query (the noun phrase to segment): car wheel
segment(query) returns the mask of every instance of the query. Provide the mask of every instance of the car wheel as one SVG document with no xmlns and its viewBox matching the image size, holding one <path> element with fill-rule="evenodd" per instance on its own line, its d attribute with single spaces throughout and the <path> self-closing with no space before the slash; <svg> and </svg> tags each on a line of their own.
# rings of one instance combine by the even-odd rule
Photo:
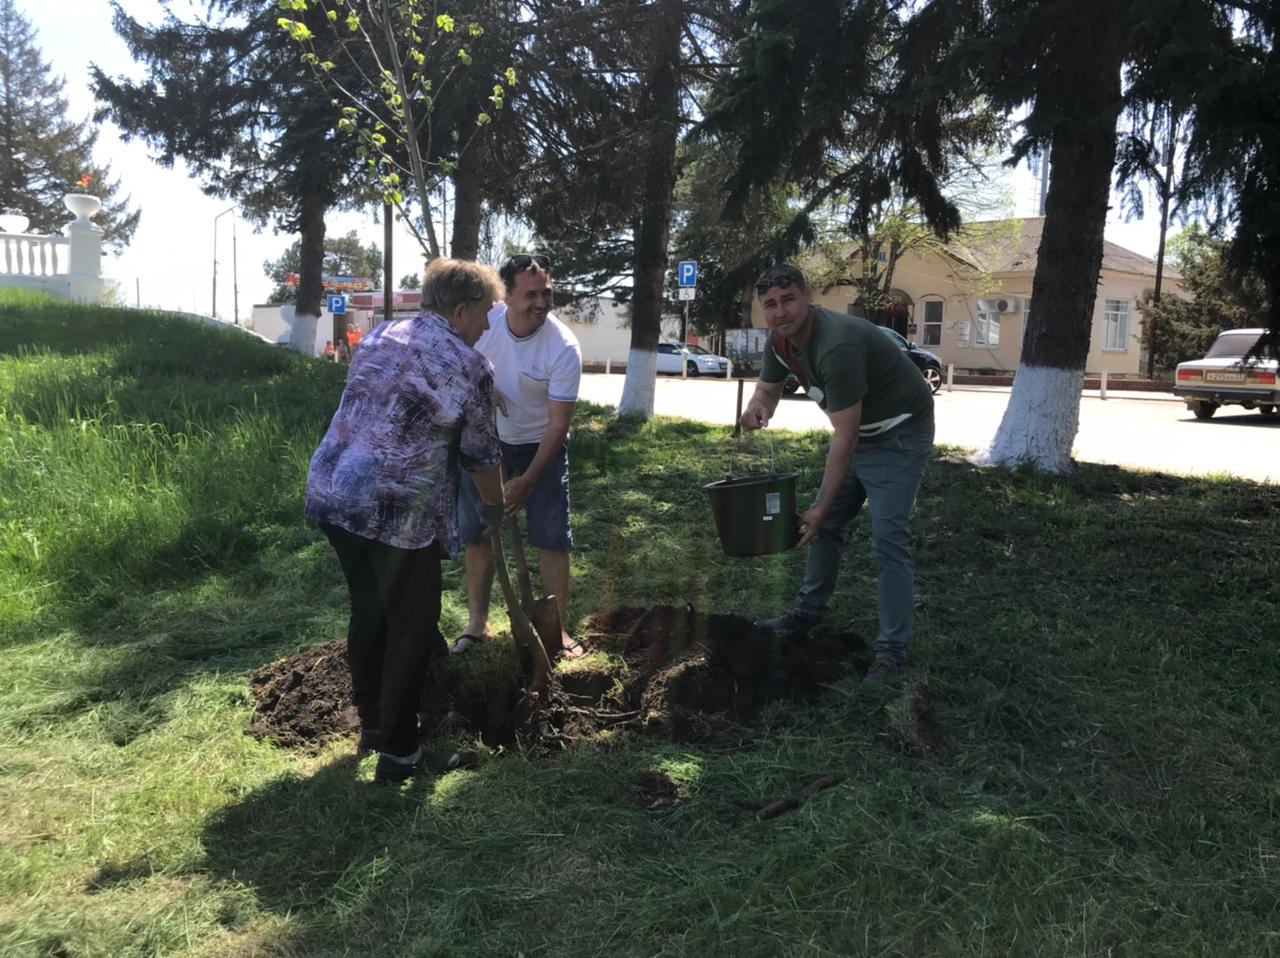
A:
<svg viewBox="0 0 1280 958">
<path fill-rule="evenodd" d="M 1210 419 L 1214 414 L 1218 408 L 1218 404 L 1208 401 L 1196 401 L 1192 408 L 1195 418 L 1203 420 Z"/>
<path fill-rule="evenodd" d="M 936 394 L 941 388 L 943 381 L 941 369 L 933 365 L 925 367 L 921 372 L 932 393 Z"/>
<path fill-rule="evenodd" d="M 698 366 L 695 362 L 691 361 L 687 363 L 687 371 L 690 378 L 696 377 L 700 374 Z"/>
<path fill-rule="evenodd" d="M 1275 418 L 1277 415 L 1277 406 L 1269 404 L 1265 404 L 1258 407 L 1260 412 L 1264 417 L 1271 418 Z"/>
</svg>

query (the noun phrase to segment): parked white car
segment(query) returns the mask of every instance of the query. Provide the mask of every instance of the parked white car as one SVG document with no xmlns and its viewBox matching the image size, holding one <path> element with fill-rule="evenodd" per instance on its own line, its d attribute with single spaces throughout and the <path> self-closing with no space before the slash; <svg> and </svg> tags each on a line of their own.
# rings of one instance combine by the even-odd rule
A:
<svg viewBox="0 0 1280 958">
<path fill-rule="evenodd" d="M 724 376 L 728 369 L 728 360 L 724 357 L 712 354 L 700 346 L 663 341 L 658 344 L 657 373 L 681 375 L 683 369 L 687 367 L 687 376 L 712 375 Z"/>
<path fill-rule="evenodd" d="M 1280 406 L 1280 360 L 1263 358 L 1249 358 L 1250 353 L 1264 333 L 1262 328 L 1224 330 L 1217 338 L 1203 359 L 1177 364 L 1174 394 L 1183 399 L 1197 419 L 1208 419 L 1222 405 L 1239 405 L 1247 409 L 1258 409 L 1264 416 L 1275 417 Z"/>
</svg>

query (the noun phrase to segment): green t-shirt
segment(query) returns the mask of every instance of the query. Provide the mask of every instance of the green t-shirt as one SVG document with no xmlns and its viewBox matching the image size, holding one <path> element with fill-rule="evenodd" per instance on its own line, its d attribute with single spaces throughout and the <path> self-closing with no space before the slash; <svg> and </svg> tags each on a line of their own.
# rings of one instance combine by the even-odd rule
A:
<svg viewBox="0 0 1280 958">
<path fill-rule="evenodd" d="M 838 412 L 863 402 L 859 441 L 873 442 L 908 424 L 913 428 L 933 421 L 933 394 L 919 371 L 894 340 L 868 320 L 815 306 L 811 336 L 806 346 L 793 352 L 806 393 L 828 412 Z M 764 352 L 761 380 L 767 383 L 782 383 L 790 370 L 770 345 Z"/>
</svg>

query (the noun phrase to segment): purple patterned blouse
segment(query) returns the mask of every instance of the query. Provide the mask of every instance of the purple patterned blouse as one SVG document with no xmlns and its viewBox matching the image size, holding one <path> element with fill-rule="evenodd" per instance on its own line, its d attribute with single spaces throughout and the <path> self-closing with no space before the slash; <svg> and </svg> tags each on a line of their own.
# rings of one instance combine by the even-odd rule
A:
<svg viewBox="0 0 1280 958">
<path fill-rule="evenodd" d="M 483 355 L 468 346 L 445 319 L 427 310 L 412 319 L 380 324 L 364 337 L 354 355 L 342 401 L 311 463 L 306 488 L 306 517 L 342 528 L 363 537 L 403 549 L 419 549 L 438 541 L 447 556 L 457 554 L 457 480 L 460 470 L 475 472 L 494 467 L 500 457 L 494 410 L 493 367 Z"/>
</svg>

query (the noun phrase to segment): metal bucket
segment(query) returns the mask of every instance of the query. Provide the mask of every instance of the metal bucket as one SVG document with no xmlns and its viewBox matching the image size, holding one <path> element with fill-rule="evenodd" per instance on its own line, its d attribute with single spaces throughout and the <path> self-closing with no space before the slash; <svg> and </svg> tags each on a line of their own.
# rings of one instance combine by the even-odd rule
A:
<svg viewBox="0 0 1280 958">
<path fill-rule="evenodd" d="M 704 486 L 710 497 L 717 532 L 724 554 L 734 557 L 751 556 L 783 552 L 793 547 L 799 538 L 795 488 L 798 473 L 724 479 Z"/>
</svg>

